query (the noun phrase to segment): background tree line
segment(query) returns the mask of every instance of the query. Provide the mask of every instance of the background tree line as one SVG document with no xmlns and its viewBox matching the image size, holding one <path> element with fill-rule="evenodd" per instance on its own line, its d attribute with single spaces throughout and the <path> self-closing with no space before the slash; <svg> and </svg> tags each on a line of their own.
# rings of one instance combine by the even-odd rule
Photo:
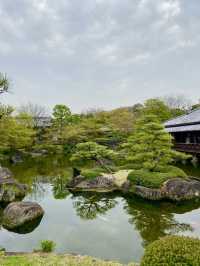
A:
<svg viewBox="0 0 200 266">
<path fill-rule="evenodd" d="M 183 96 L 167 96 L 163 98 L 156 98 L 147 100 L 144 104 L 139 103 L 129 107 L 121 107 L 110 111 L 98 110 L 89 110 L 80 114 L 73 114 L 68 106 L 60 104 L 54 106 L 51 117 L 44 106 L 28 103 L 17 108 L 8 105 L 0 104 L 0 156 L 14 153 L 18 151 L 25 152 L 39 152 L 44 151 L 48 153 L 71 153 L 78 143 L 88 142 L 92 142 L 112 148 L 116 149 L 129 138 L 134 130 L 134 126 L 137 120 L 144 114 L 155 115 L 160 123 L 180 115 L 184 114 L 190 110 L 200 107 L 199 103 L 193 105 L 188 99 Z M 0 73 L 0 95 L 9 91 L 10 86 L 10 82 L 5 74 Z"/>
</svg>

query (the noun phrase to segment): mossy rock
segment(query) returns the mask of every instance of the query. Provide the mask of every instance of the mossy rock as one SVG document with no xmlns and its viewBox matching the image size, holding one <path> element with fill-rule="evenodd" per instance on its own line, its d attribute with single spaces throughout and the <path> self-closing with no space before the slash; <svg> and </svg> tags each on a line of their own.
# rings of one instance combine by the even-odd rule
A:
<svg viewBox="0 0 200 266">
<path fill-rule="evenodd" d="M 19 183 L 15 180 L 12 178 L 8 178 L 10 179 L 1 179 L 0 182 L 0 202 L 3 203 L 7 203 L 15 201 L 19 199 L 23 199 L 23 198 L 26 194 L 27 190 L 27 186 L 23 184 Z"/>
</svg>

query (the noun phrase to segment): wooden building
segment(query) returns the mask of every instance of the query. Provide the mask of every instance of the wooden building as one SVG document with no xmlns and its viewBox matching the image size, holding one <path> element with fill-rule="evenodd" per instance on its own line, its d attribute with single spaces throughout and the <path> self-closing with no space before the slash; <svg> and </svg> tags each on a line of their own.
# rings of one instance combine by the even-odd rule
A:
<svg viewBox="0 0 200 266">
<path fill-rule="evenodd" d="M 174 138 L 174 146 L 176 150 L 190 153 L 198 155 L 200 155 L 200 109 L 196 109 L 196 110 L 190 112 L 185 115 L 183 115 L 171 120 L 169 120 L 164 124 L 166 129 Z"/>
</svg>

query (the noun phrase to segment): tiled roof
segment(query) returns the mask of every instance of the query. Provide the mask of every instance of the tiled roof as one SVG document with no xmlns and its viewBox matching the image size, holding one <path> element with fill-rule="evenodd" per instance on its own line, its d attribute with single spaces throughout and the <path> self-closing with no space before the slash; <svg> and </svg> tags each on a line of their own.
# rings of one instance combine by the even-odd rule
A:
<svg viewBox="0 0 200 266">
<path fill-rule="evenodd" d="M 176 126 L 182 125 L 193 124 L 193 123 L 195 124 L 199 123 L 200 125 L 200 109 L 198 109 L 196 110 L 191 112 L 185 115 L 183 115 L 171 120 L 168 120 L 168 121 L 164 123 L 165 127 Z"/>
<path fill-rule="evenodd" d="M 177 127 L 168 127 L 167 126 L 166 131 L 170 133 L 177 132 L 193 131 L 200 131 L 200 124 L 196 124 L 194 125 L 179 126 Z"/>
</svg>

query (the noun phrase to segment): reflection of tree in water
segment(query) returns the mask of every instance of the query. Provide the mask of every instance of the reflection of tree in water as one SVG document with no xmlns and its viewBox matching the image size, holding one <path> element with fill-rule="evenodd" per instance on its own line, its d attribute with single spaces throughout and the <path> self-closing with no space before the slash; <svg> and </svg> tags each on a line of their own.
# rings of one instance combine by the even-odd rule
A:
<svg viewBox="0 0 200 266">
<path fill-rule="evenodd" d="M 3 209 L 0 205 L 0 230 L 1 228 L 3 216 Z"/>
<path fill-rule="evenodd" d="M 61 175 L 59 176 L 58 176 L 54 178 L 52 183 L 53 187 L 53 194 L 55 199 L 65 199 L 70 193 L 66 187 L 67 181 L 66 177 Z"/>
<path fill-rule="evenodd" d="M 66 156 L 60 156 L 52 155 L 54 156 L 34 157 L 36 158 L 28 157 L 24 158 L 23 162 L 19 164 L 10 164 L 9 162 L 5 162 L 5 166 L 9 168 L 13 172 L 14 176 L 20 183 L 24 183 L 28 185 L 29 189 L 28 197 L 32 200 L 37 200 L 37 201 L 41 200 L 45 197 L 49 190 L 50 185 L 54 186 L 53 187 L 53 193 L 55 198 L 58 199 L 64 198 L 68 195 L 68 191 L 64 189 L 64 181 L 66 185 L 68 181 L 72 175 L 72 169 L 70 165 L 69 160 Z M 62 176 L 62 181 L 60 180 Z"/>
<path fill-rule="evenodd" d="M 181 223 L 175 220 L 174 215 L 176 213 L 184 213 L 189 211 L 195 209 L 194 204 L 187 204 L 186 207 L 185 204 L 179 205 L 174 204 L 176 203 L 164 202 L 156 202 L 158 203 L 149 202 L 136 198 L 127 198 L 127 205 L 124 207 L 128 213 L 131 217 L 129 220 L 130 223 L 135 225 L 136 229 L 139 231 L 141 236 L 143 240 L 143 245 L 145 246 L 161 237 L 162 237 L 168 234 L 174 234 L 186 231 L 192 231 L 193 229 L 189 224 Z"/>
<path fill-rule="evenodd" d="M 43 199 L 44 198 L 45 198 L 47 190 L 46 188 L 46 184 L 42 182 L 41 178 L 40 177 L 36 177 L 33 181 L 31 188 L 30 199 L 33 200 L 39 201 Z"/>
<path fill-rule="evenodd" d="M 19 164 L 11 164 L 8 162 L 5 163 L 4 166 L 9 168 L 13 173 L 16 180 L 17 179 L 20 183 L 24 183 L 27 184 L 31 186 L 33 182 L 35 182 L 36 178 L 40 181 L 42 182 L 51 183 L 52 179 L 56 176 L 63 175 L 68 176 L 69 179 L 72 175 L 72 169 L 70 165 L 69 160 L 66 156 L 58 156 L 54 155 L 54 156 L 35 157 L 35 158 L 30 157 L 24 158 L 23 162 Z"/>
<path fill-rule="evenodd" d="M 77 214 L 83 219 L 93 219 L 97 218 L 98 215 L 103 214 L 104 214 L 109 210 L 115 207 L 117 203 L 117 201 L 113 198 L 115 197 L 110 195 L 110 196 L 102 194 L 94 194 L 88 193 L 90 194 L 83 193 L 85 194 L 75 195 L 73 197 L 73 205 L 76 210 Z"/>
</svg>

